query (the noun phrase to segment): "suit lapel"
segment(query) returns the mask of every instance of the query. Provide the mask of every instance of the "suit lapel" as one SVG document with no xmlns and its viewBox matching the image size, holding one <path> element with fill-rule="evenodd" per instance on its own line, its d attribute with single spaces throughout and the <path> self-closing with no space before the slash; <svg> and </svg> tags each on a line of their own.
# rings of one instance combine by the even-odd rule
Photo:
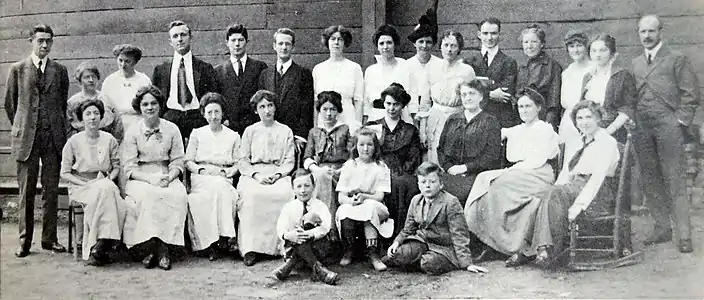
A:
<svg viewBox="0 0 704 300">
<path fill-rule="evenodd" d="M 286 99 L 285 98 L 285 97 L 292 84 L 297 80 L 298 74 L 298 67 L 296 63 L 292 62 L 291 66 L 288 69 L 284 74 L 283 79 L 282 89 L 281 91 L 280 100 Z M 276 72 L 276 70 L 273 71 Z"/>
<path fill-rule="evenodd" d="M 200 65 L 201 61 L 195 57 L 193 57 L 192 60 L 193 77 L 194 81 L 194 88 L 196 93 L 195 97 L 198 98 L 199 92 L 199 84 L 201 75 L 200 72 Z"/>
<path fill-rule="evenodd" d="M 662 45 L 655 58 L 652 62 L 648 65 L 646 60 L 647 69 L 644 77 L 646 77 L 653 72 L 658 65 L 664 61 L 666 57 L 669 53 L 669 49 L 664 45 Z M 645 60 L 645 54 L 643 57 L 644 57 Z"/>
<path fill-rule="evenodd" d="M 487 77 L 491 78 L 495 78 L 494 75 L 499 72 L 504 59 L 503 54 L 504 56 L 503 51 L 499 50 L 491 63 L 488 67 L 487 72 Z"/>
<path fill-rule="evenodd" d="M 165 82 L 164 83 L 165 89 L 163 92 L 167 98 L 168 98 L 170 90 L 171 78 L 171 74 L 173 66 L 173 57 L 166 62 L 162 65 L 162 71 L 163 75 L 161 81 Z M 178 72 L 178 68 L 174 71 Z M 155 83 L 153 84 L 157 84 L 159 83 Z"/>
<path fill-rule="evenodd" d="M 37 70 L 33 63 L 32 59 L 30 57 L 25 61 L 24 66 L 25 70 L 24 74 L 31 74 L 31 76 L 25 76 L 23 82 L 21 83 L 30 88 L 31 93 L 29 94 L 38 95 L 39 93 L 39 89 L 37 85 Z M 38 97 L 29 97 L 33 101 L 38 100 Z"/>
<path fill-rule="evenodd" d="M 438 215 L 441 209 L 441 207 L 445 205 L 444 200 L 445 195 L 444 192 L 440 195 L 434 200 L 430 208 L 428 213 L 428 217 L 426 222 L 426 226 L 429 226 L 435 219 Z"/>
<path fill-rule="evenodd" d="M 45 79 L 44 85 L 44 89 L 47 90 L 49 89 L 53 81 L 53 80 L 55 73 L 55 64 L 52 59 L 47 59 L 47 63 L 44 72 L 44 81 Z"/>
</svg>

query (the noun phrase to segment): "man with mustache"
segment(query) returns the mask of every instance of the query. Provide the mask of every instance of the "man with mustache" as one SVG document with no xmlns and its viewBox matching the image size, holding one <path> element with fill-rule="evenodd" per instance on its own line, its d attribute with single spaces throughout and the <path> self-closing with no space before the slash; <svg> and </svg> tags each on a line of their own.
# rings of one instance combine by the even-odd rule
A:
<svg viewBox="0 0 704 300">
<path fill-rule="evenodd" d="M 190 27 L 182 21 L 176 21 L 170 22 L 169 29 L 170 44 L 175 50 L 173 58 L 155 67 L 152 77 L 152 83 L 162 91 L 167 97 L 166 110 L 162 117 L 177 125 L 183 138 L 188 138 L 193 129 L 207 125 L 206 121 L 201 114 L 199 108 L 199 99 L 208 92 L 220 92 L 215 71 L 212 65 L 193 56 L 191 49 L 191 43 L 192 33 Z"/>
<path fill-rule="evenodd" d="M 69 80 L 66 67 L 47 57 L 52 48 L 54 32 L 49 26 L 41 24 L 32 28 L 29 39 L 32 46 L 32 52 L 28 58 L 13 64 L 9 69 L 6 90 L 4 107 L 12 127 L 11 134 L 11 158 L 17 160 L 17 177 L 19 189 L 19 247 L 15 253 L 16 257 L 26 257 L 30 252 L 34 228 L 34 203 L 41 159 L 41 175 L 43 211 L 42 216 L 42 229 L 41 248 L 57 252 L 66 252 L 65 247 L 58 243 L 57 229 L 58 188 L 61 157 L 61 153 L 67 139 L 66 134 L 68 126 L 64 113 L 56 113 L 66 111 L 69 86 Z"/>
<path fill-rule="evenodd" d="M 632 61 L 636 83 L 638 99 L 635 118 L 637 129 L 634 133 L 635 147 L 641 168 L 644 191 L 650 212 L 655 221 L 654 233 L 643 243 L 649 245 L 668 242 L 672 240 L 673 231 L 670 222 L 670 216 L 674 214 L 675 226 L 679 240 L 677 247 L 680 253 L 693 252 L 689 214 L 690 200 L 686 191 L 684 145 L 686 138 L 690 136 L 692 120 L 700 98 L 697 78 L 689 59 L 680 52 L 670 49 L 661 39 L 664 30 L 661 22 L 657 16 L 648 15 L 641 18 L 638 24 L 638 33 L 645 52 Z"/>
</svg>

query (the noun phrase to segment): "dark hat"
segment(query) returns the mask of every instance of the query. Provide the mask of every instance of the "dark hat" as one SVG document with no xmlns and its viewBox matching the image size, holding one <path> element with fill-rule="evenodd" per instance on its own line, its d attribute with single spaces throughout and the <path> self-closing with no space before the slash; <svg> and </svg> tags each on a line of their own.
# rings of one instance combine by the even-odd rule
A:
<svg viewBox="0 0 704 300">
<path fill-rule="evenodd" d="M 423 37 L 432 37 L 433 43 L 437 43 L 438 38 L 437 35 L 438 31 L 436 7 L 431 7 L 419 19 L 418 25 L 416 25 L 412 33 L 408 35 L 408 40 L 414 43 L 419 39 Z"/>
</svg>

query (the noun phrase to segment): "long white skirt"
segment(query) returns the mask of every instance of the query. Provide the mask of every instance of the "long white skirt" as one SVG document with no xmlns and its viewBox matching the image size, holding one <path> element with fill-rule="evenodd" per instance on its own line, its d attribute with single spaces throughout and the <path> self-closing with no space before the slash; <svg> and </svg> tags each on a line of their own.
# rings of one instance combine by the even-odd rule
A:
<svg viewBox="0 0 704 300">
<path fill-rule="evenodd" d="M 125 201 L 128 207 L 128 211 L 125 223 L 124 234 L 124 243 L 129 248 L 153 238 L 158 238 L 165 243 L 180 246 L 184 246 L 184 230 L 187 212 L 187 195 L 185 187 L 177 178 L 165 188 L 155 186 L 142 181 L 132 180 L 127 181 L 125 189 L 126 195 Z"/>
<path fill-rule="evenodd" d="M 235 226 L 236 208 L 239 197 L 238 192 L 232 184 L 231 180 L 220 176 L 191 174 L 191 192 L 188 196 L 189 224 L 188 228 L 193 250 L 199 251 L 207 248 L 213 243 L 218 241 L 221 236 L 226 237 L 236 237 Z"/>
<path fill-rule="evenodd" d="M 84 212 L 83 219 L 82 258 L 88 261 L 91 247 L 96 244 L 98 239 L 104 239 L 121 240 L 126 214 L 126 208 L 124 200 L 121 197 L 118 189 L 114 182 L 106 178 L 102 178 L 90 182 L 83 186 L 73 186 L 69 188 L 69 196 L 71 200 L 81 204 Z"/>
</svg>

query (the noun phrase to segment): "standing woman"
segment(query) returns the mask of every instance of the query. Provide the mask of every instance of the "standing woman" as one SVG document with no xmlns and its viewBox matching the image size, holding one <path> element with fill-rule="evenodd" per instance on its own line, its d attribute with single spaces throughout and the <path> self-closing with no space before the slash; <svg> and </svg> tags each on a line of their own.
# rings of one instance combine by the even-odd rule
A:
<svg viewBox="0 0 704 300">
<path fill-rule="evenodd" d="M 124 171 L 127 181 L 125 189 L 128 212 L 125 224 L 124 241 L 128 248 L 138 245 L 145 249 L 148 253 L 142 262 L 145 268 L 153 268 L 157 265 L 164 270 L 171 270 L 171 259 L 168 246 L 184 246 L 184 230 L 187 212 L 187 196 L 185 187 L 178 178 L 183 172 L 184 144 L 178 128 L 175 124 L 160 118 L 160 114 L 165 107 L 166 99 L 156 86 L 150 85 L 139 89 L 133 101 L 133 109 L 141 113 L 142 118 L 127 130 L 123 144 Z"/>
<path fill-rule="evenodd" d="M 401 85 L 394 83 L 381 93 L 381 98 L 384 102 L 386 114 L 383 118 L 369 122 L 367 125 L 381 133 L 381 146 L 379 150 L 381 154 L 381 160 L 390 169 L 391 177 L 391 192 L 386 198 L 386 202 L 391 218 L 400 224 L 404 223 L 406 218 L 409 204 L 413 197 L 419 193 L 415 171 L 422 161 L 422 148 L 418 130 L 412 123 L 408 123 L 402 120 L 401 116 L 404 109 L 410 101 L 410 96 Z M 402 228 L 396 227 L 394 234 L 398 233 Z"/>
<path fill-rule="evenodd" d="M 363 125 L 367 121 L 376 120 L 385 117 L 383 99 L 378 98 L 382 91 L 395 82 L 404 86 L 409 86 L 411 78 L 410 74 L 406 61 L 401 58 L 395 57 L 395 49 L 400 43 L 400 36 L 396 27 L 389 25 L 383 25 L 378 28 L 373 37 L 373 40 L 379 52 L 379 56 L 375 56 L 377 62 L 366 69 L 364 77 L 365 86 L 364 91 Z M 409 112 L 405 109 L 402 113 L 402 117 L 405 122 L 413 124 L 413 121 Z"/>
<path fill-rule="evenodd" d="M 308 136 L 306 148 L 304 154 L 304 168 L 310 170 L 315 178 L 316 191 L 316 198 L 322 201 L 328 208 L 332 216 L 336 214 L 338 206 L 336 187 L 339 180 L 340 170 L 345 161 L 349 159 L 352 146 L 351 132 L 348 126 L 339 120 L 340 113 L 345 112 L 340 94 L 334 91 L 323 91 L 317 95 L 316 108 L 320 120 L 317 127 L 312 128 Z M 337 226 L 333 223 L 331 230 L 331 237 L 337 241 Z"/>
<path fill-rule="evenodd" d="M 553 126 L 557 130 L 560 121 L 561 111 L 561 82 L 562 67 L 544 51 L 546 43 L 546 32 L 536 24 L 531 24 L 521 32 L 520 41 L 522 45 L 524 53 L 527 57 L 526 62 L 520 64 L 518 69 L 517 90 L 527 87 L 530 87 L 538 91 L 546 101 L 546 105 L 541 112 L 540 118 Z"/>
<path fill-rule="evenodd" d="M 241 176 L 237 188 L 241 198 L 237 208 L 239 217 L 238 240 L 240 251 L 243 255 L 245 265 L 252 266 L 264 255 L 277 256 L 282 254 L 283 248 L 281 237 L 277 235 L 276 220 L 285 204 L 293 198 L 293 190 L 289 174 L 294 168 L 295 155 L 293 131 L 288 127 L 274 120 L 276 110 L 275 103 L 278 103 L 277 95 L 269 91 L 261 90 L 253 95 L 249 103 L 259 116 L 260 121 L 247 127 L 244 132 L 239 152 Z"/>
<path fill-rule="evenodd" d="M 69 197 L 82 205 L 84 213 L 82 217 L 82 234 L 75 238 L 82 236 L 82 250 L 75 249 L 82 252 L 82 257 L 88 265 L 101 265 L 109 262 L 110 251 L 121 241 L 126 211 L 125 204 L 114 181 L 119 172 L 118 144 L 116 139 L 108 133 L 99 130 L 102 117 L 105 113 L 104 103 L 96 99 L 89 99 L 78 104 L 75 113 L 78 121 L 82 122 L 84 131 L 78 133 L 69 138 L 62 151 L 61 178 L 69 183 Z"/>
<path fill-rule="evenodd" d="M 69 137 L 79 132 L 84 130 L 84 125 L 77 113 L 78 106 L 85 101 L 93 99 L 97 99 L 103 103 L 104 111 L 100 120 L 99 129 L 113 135 L 116 139 L 121 140 L 123 134 L 119 118 L 116 120 L 114 108 L 110 106 L 111 102 L 107 96 L 97 89 L 98 83 L 100 80 L 100 72 L 96 66 L 87 62 L 83 62 L 77 67 L 75 77 L 81 87 L 81 91 L 69 98 L 67 102 L 67 120 L 70 124 L 69 133 Z"/>
<path fill-rule="evenodd" d="M 140 60 L 142 56 L 142 52 L 140 48 L 127 44 L 116 45 L 113 50 L 113 54 L 117 62 L 118 70 L 106 77 L 102 86 L 102 93 L 110 99 L 112 107 L 114 107 L 122 123 L 123 130 L 128 130 L 130 126 L 137 123 L 140 117 L 140 113 L 132 108 L 132 101 L 141 87 L 151 85 L 151 81 L 149 77 L 143 73 L 135 70 L 135 66 Z M 160 110 L 166 110 L 165 106 Z"/>
<path fill-rule="evenodd" d="M 588 39 L 587 35 L 578 31 L 570 31 L 565 38 L 565 45 L 572 62 L 562 73 L 561 100 L 561 106 L 565 109 L 559 127 L 559 132 L 560 142 L 566 144 L 565 154 L 569 155 L 577 150 L 581 141 L 581 137 L 570 117 L 571 110 L 582 98 L 582 86 L 585 75 L 592 70 L 592 65 L 589 59 L 589 54 L 587 49 Z"/>
<path fill-rule="evenodd" d="M 322 42 L 329 50 L 330 58 L 325 61 L 318 64 L 314 67 L 312 72 L 314 84 L 314 93 L 316 96 L 325 91 L 334 91 L 340 94 L 342 98 L 342 109 L 339 118 L 340 122 L 355 128 L 361 126 L 362 116 L 362 102 L 364 95 L 364 82 L 363 73 L 360 65 L 346 58 L 343 52 L 352 44 L 352 34 L 348 29 L 340 25 L 327 27 L 322 34 Z M 315 120 L 320 122 L 320 117 Z"/>
<path fill-rule="evenodd" d="M 438 157 L 440 164 L 447 172 L 447 177 L 445 181 L 445 190 L 458 198 L 463 207 L 464 207 L 477 174 L 481 172 L 499 168 L 501 160 L 501 126 L 497 119 L 492 115 L 482 110 L 480 105 L 488 96 L 488 88 L 477 79 L 460 83 L 456 89 L 457 94 L 461 101 L 464 111 L 453 114 L 448 118 L 440 137 L 438 149 Z"/>
<path fill-rule="evenodd" d="M 462 102 L 456 93 L 456 89 L 459 83 L 471 81 L 476 77 L 473 68 L 465 63 L 459 56 L 464 46 L 464 41 L 463 37 L 459 32 L 453 31 L 446 31 L 443 35 L 440 48 L 443 58 L 442 77 L 436 79 L 434 83 L 431 87 L 431 95 L 432 103 L 426 106 L 432 105 L 430 111 L 425 128 L 421 127 L 427 137 L 428 149 L 428 161 L 438 163 L 438 157 L 437 150 L 439 139 L 446 121 L 449 116 L 463 110 Z"/>
<path fill-rule="evenodd" d="M 217 251 L 228 250 L 236 251 L 235 213 L 239 195 L 233 184 L 233 178 L 239 171 L 237 164 L 238 151 L 241 139 L 238 133 L 223 125 L 223 113 L 226 104 L 223 96 L 216 93 L 207 93 L 200 99 L 201 111 L 208 125 L 193 130 L 188 141 L 185 158 L 186 168 L 190 171 L 191 189 L 188 197 L 189 217 L 189 231 L 193 250 L 198 251 L 208 249 L 209 260 L 213 261 L 217 259 Z"/>
</svg>

